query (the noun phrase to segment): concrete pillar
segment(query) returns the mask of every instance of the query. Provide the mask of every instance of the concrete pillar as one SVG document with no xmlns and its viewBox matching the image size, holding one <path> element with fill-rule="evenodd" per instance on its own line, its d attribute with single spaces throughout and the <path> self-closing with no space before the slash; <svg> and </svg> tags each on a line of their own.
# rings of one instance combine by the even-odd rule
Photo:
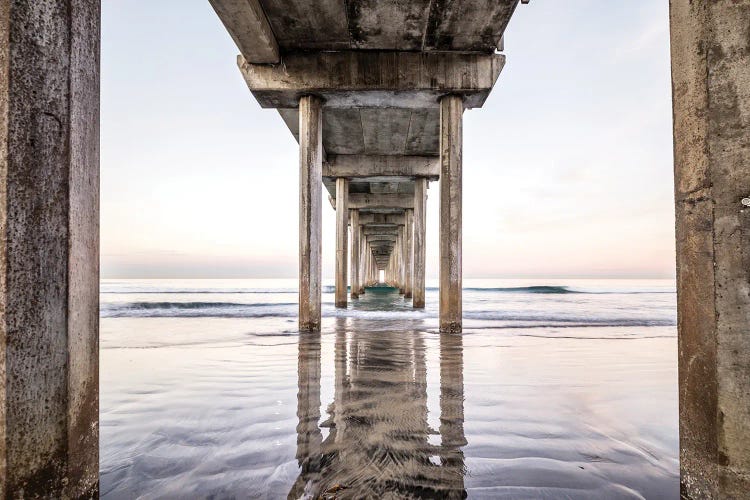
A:
<svg viewBox="0 0 750 500">
<path fill-rule="evenodd" d="M 299 277 L 299 331 L 319 332 L 321 325 L 321 293 L 322 251 L 321 247 L 322 225 L 322 100 L 315 96 L 308 95 L 300 98 L 299 113 L 300 177 L 300 215 L 299 230 L 300 234 Z"/>
<path fill-rule="evenodd" d="M 425 308 L 425 278 L 426 256 L 426 201 L 427 179 L 418 177 L 415 181 L 414 222 L 414 264 L 413 262 L 414 275 L 413 308 Z"/>
<path fill-rule="evenodd" d="M 404 226 L 399 226 L 398 233 L 397 260 L 397 271 L 399 292 L 401 295 L 405 295 L 405 253 L 404 234 L 405 236 Z"/>
<path fill-rule="evenodd" d="M 360 268 L 359 293 L 360 295 L 365 293 L 365 288 L 367 284 L 367 280 L 364 274 L 366 267 L 366 262 L 365 258 L 367 254 L 367 247 L 366 243 L 364 239 L 364 232 L 361 224 L 358 229 L 360 252 Z"/>
<path fill-rule="evenodd" d="M 336 257 L 335 280 L 335 306 L 339 308 L 347 308 L 347 284 L 348 254 L 348 219 L 349 211 L 348 207 L 349 187 L 349 180 L 345 178 L 336 178 Z"/>
<path fill-rule="evenodd" d="M 0 0 L 0 354 L 0 498 L 59 498 L 98 497 L 98 418 L 99 190 L 99 103 L 100 3 L 95 0 L 59 0 L 55 2 Z"/>
<path fill-rule="evenodd" d="M 357 210 L 351 210 L 350 214 L 351 224 L 350 222 L 351 232 L 351 298 L 355 299 L 359 298 L 360 290 L 360 259 L 361 255 L 360 242 L 359 211 Z"/>
<path fill-rule="evenodd" d="M 405 231 L 406 235 L 405 242 L 405 298 L 410 300 L 413 296 L 413 243 L 414 239 L 413 222 L 414 214 L 413 210 L 406 210 L 405 218 L 406 220 Z"/>
<path fill-rule="evenodd" d="M 362 260 L 363 262 L 362 267 L 362 271 L 363 275 L 361 293 L 365 293 L 364 291 L 366 287 L 370 285 L 370 273 L 369 269 L 370 261 L 370 256 L 369 247 L 366 238 L 361 230 L 360 242 L 362 249 L 363 254 Z"/>
<path fill-rule="evenodd" d="M 440 102 L 440 270 L 439 304 L 440 316 L 440 332 L 460 333 L 462 329 L 462 126 L 463 100 L 461 96 L 451 95 L 442 98 Z"/>
<path fill-rule="evenodd" d="M 670 0 L 673 93 L 678 305 L 681 490 L 684 498 L 748 498 L 750 487 L 750 202 L 750 18 L 750 0 Z"/>
</svg>

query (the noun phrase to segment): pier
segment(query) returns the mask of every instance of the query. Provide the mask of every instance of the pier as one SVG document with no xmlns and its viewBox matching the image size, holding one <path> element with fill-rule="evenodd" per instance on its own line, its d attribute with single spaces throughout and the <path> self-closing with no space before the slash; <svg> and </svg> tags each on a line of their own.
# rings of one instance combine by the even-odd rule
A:
<svg viewBox="0 0 750 500">
<path fill-rule="evenodd" d="M 426 200 L 431 183 L 439 182 L 440 254 L 439 330 L 448 334 L 462 332 L 462 232 L 463 112 L 482 107 L 504 68 L 503 35 L 520 1 L 449 0 L 445 1 L 209 0 L 239 50 L 238 67 L 261 107 L 275 109 L 299 143 L 299 330 L 310 336 L 321 330 L 321 225 L 324 185 L 336 214 L 336 306 L 345 307 L 379 279 L 379 272 L 417 308 L 425 308 Z M 98 496 L 99 308 L 99 192 L 100 0 L 0 0 L 0 415 L 0 498 L 88 498 Z M 750 479 L 750 207 L 750 0 L 670 0 L 673 95 L 678 308 L 681 481 L 684 498 L 748 498 Z M 576 60 L 561 47 L 559 56 Z"/>
<path fill-rule="evenodd" d="M 209 0 L 240 51 L 238 65 L 250 90 L 262 108 L 275 108 L 300 145 L 299 330 L 319 332 L 321 321 L 321 184 L 325 186 L 336 214 L 336 307 L 347 307 L 347 285 L 351 271 L 351 299 L 356 299 L 380 271 L 417 308 L 425 308 L 425 204 L 429 183 L 440 180 L 440 331 L 458 333 L 462 331 L 462 161 L 464 109 L 481 108 L 504 67 L 503 34 L 519 1 L 449 3 L 409 2 L 378 4 L 337 2 Z"/>
</svg>

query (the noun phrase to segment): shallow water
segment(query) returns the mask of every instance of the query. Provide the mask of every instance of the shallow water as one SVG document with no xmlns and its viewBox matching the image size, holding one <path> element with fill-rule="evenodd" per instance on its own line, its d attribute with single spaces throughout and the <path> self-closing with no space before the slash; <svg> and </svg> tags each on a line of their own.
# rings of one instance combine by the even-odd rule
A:
<svg viewBox="0 0 750 500">
<path fill-rule="evenodd" d="M 293 281 L 104 281 L 102 289 L 101 384 L 101 490 L 103 498 L 415 498 L 679 498 L 674 283 L 659 281 L 465 281 L 465 335 L 451 336 L 437 334 L 437 290 L 427 289 L 427 310 L 417 313 L 392 289 L 372 289 L 345 311 L 335 311 L 330 287 L 324 295 L 324 322 L 322 335 L 296 334 L 296 294 Z"/>
</svg>

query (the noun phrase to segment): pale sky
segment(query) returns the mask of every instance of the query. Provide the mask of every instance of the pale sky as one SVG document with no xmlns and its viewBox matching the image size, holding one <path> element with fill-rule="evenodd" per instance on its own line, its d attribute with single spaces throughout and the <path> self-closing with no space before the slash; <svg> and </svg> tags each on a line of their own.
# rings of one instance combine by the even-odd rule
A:
<svg viewBox="0 0 750 500">
<path fill-rule="evenodd" d="M 528 5 L 520 5 L 506 33 L 507 64 L 484 108 L 464 113 L 464 222 L 463 260 L 465 277 L 672 277 L 674 273 L 674 232 L 668 20 L 668 2 L 649 0 L 606 2 L 599 0 L 534 0 Z M 103 278 L 297 277 L 298 239 L 298 146 L 275 110 L 262 110 L 251 96 L 234 62 L 238 51 L 206 0 L 103 0 L 101 245 Z M 438 184 L 433 182 L 428 193 L 428 277 L 438 276 Z M 323 223 L 324 278 L 333 276 L 335 234 L 333 209 L 324 202 Z"/>
</svg>

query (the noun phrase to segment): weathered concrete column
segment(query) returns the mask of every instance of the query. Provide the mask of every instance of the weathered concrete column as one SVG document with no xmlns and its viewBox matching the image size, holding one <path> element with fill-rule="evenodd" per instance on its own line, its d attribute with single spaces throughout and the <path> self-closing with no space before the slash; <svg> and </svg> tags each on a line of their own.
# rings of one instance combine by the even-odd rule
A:
<svg viewBox="0 0 750 500">
<path fill-rule="evenodd" d="M 370 263 L 370 253 L 369 246 L 366 239 L 366 237 L 361 231 L 360 242 L 362 250 L 362 284 L 361 293 L 365 293 L 364 292 L 365 287 L 369 286 L 370 282 L 370 273 L 369 269 Z"/>
<path fill-rule="evenodd" d="M 348 207 L 349 189 L 349 180 L 345 178 L 336 178 L 336 257 L 335 280 L 335 306 L 339 308 L 347 308 L 347 280 L 348 258 L 348 219 L 349 211 Z"/>
<path fill-rule="evenodd" d="M 360 265 L 359 273 L 360 278 L 359 283 L 359 291 L 358 291 L 360 295 L 365 293 L 365 288 L 367 284 L 367 279 L 365 273 L 367 263 L 366 259 L 367 251 L 367 245 L 364 239 L 363 229 L 361 225 L 357 227 L 358 229 L 360 252 L 360 259 L 359 257 Z"/>
<path fill-rule="evenodd" d="M 405 233 L 406 233 L 405 244 L 405 298 L 410 300 L 413 296 L 413 244 L 414 240 L 413 219 L 414 214 L 413 210 L 406 210 Z"/>
<path fill-rule="evenodd" d="M 441 166 L 440 187 L 440 285 L 439 292 L 440 332 L 460 333 L 462 329 L 462 126 L 463 100 L 461 96 L 451 95 L 442 98 L 440 102 L 440 162 Z"/>
<path fill-rule="evenodd" d="M 415 181 L 414 222 L 414 275 L 413 308 L 425 308 L 425 278 L 426 256 L 426 201 L 427 179 L 418 177 Z"/>
<path fill-rule="evenodd" d="M 399 226 L 398 233 L 397 260 L 397 269 L 399 293 L 405 296 L 405 257 L 404 226 Z"/>
<path fill-rule="evenodd" d="M 678 310 L 681 486 L 684 498 L 748 498 L 750 490 L 750 199 L 750 46 L 750 0 L 670 0 L 674 127 Z"/>
<path fill-rule="evenodd" d="M 60 0 L 55 2 L 0 0 L 0 498 L 59 498 L 98 497 L 98 445 L 99 187 L 100 2 L 95 0 Z"/>
<path fill-rule="evenodd" d="M 299 109 L 300 179 L 300 217 L 299 228 L 300 236 L 299 275 L 299 327 L 301 331 L 319 332 L 321 325 L 321 319 L 322 223 L 322 100 L 315 96 L 309 95 L 300 98 Z"/>
<path fill-rule="evenodd" d="M 351 240 L 351 298 L 355 299 L 359 298 L 360 290 L 360 259 L 361 255 L 360 242 L 359 210 L 351 210 L 350 214 Z"/>
</svg>

